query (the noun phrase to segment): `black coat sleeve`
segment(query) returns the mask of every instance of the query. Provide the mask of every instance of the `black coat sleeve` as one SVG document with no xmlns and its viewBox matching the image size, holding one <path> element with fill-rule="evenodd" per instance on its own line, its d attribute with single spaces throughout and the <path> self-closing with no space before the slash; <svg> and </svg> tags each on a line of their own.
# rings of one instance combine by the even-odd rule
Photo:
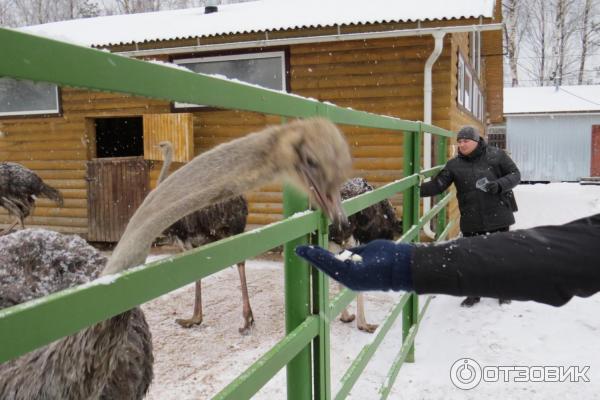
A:
<svg viewBox="0 0 600 400">
<path fill-rule="evenodd" d="M 434 293 L 464 296 L 477 296 L 519 300 L 531 300 L 556 306 L 564 305 L 574 296 L 586 297 L 600 291 L 600 214 L 557 226 L 546 226 L 476 237 L 464 238 L 433 245 L 418 246 L 414 249 L 412 264 L 413 285 L 417 294 Z"/>
<path fill-rule="evenodd" d="M 448 168 L 443 168 L 436 176 L 431 179 L 431 181 L 422 183 L 420 187 L 420 197 L 428 197 L 440 194 L 444 192 L 453 182 L 454 178 L 452 173 Z"/>
<path fill-rule="evenodd" d="M 520 181 L 521 177 L 520 172 L 518 168 L 514 162 L 506 152 L 502 151 L 502 155 L 501 160 L 499 165 L 501 174 L 501 177 L 497 181 L 501 188 L 501 192 L 506 192 L 512 189 L 518 185 Z"/>
</svg>

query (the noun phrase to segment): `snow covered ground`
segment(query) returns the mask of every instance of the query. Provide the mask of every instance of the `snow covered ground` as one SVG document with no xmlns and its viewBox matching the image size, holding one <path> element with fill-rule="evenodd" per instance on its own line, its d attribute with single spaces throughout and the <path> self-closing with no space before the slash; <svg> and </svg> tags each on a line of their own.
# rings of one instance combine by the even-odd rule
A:
<svg viewBox="0 0 600 400">
<path fill-rule="evenodd" d="M 574 299 L 561 309 L 529 302 L 514 302 L 500 307 L 495 300 L 486 299 L 471 309 L 459 308 L 460 298 L 438 295 L 431 303 L 416 340 L 416 363 L 403 365 L 391 394 L 390 399 L 578 399 L 600 399 L 600 295 L 585 299 Z M 186 330 L 175 324 L 174 319 L 191 314 L 193 298 L 193 284 L 143 305 L 154 336 L 155 356 L 155 379 L 147 399 L 187 399 L 210 398 L 273 346 L 284 335 L 283 318 L 283 276 L 280 262 L 261 260 L 250 260 L 247 265 L 248 284 L 256 326 L 250 335 L 242 336 L 236 331 L 241 322 L 241 297 L 236 269 L 229 268 L 204 280 L 203 289 L 205 320 L 201 326 Z M 520 185 L 515 192 L 519 206 L 516 228 L 525 228 L 538 225 L 563 223 L 576 218 L 600 212 L 600 186 L 583 186 L 571 183 Z M 452 363 L 462 358 L 471 358 L 482 366 L 527 367 L 570 366 L 589 367 L 586 374 L 590 382 L 569 383 L 517 382 L 481 382 L 476 388 L 466 391 L 456 388 L 449 379 Z M 352 391 L 350 398 L 359 400 L 379 398 L 378 390 L 401 343 L 401 323 L 396 323 Z M 374 336 L 356 330 L 354 324 L 344 324 L 337 320 L 332 323 L 332 382 L 335 393 L 344 372 L 365 344 L 370 342 Z M 367 298 L 367 319 L 372 323 L 380 323 L 401 294 L 395 293 L 368 293 Z M 258 399 L 285 399 L 285 373 L 280 373 L 254 397 Z"/>
</svg>

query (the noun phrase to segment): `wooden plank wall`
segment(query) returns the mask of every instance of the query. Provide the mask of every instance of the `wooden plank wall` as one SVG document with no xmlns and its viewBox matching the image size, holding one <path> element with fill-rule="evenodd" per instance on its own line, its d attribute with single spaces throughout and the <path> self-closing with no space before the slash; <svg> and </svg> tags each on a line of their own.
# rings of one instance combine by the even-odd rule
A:
<svg viewBox="0 0 600 400">
<path fill-rule="evenodd" d="M 55 204 L 45 199 L 39 199 L 33 214 L 25 220 L 26 227 L 42 227 L 66 233 L 75 233 L 86 236 L 88 232 L 86 174 L 86 161 L 94 156 L 95 130 L 93 126 L 93 117 L 140 116 L 144 113 L 164 113 L 170 110 L 168 103 L 118 94 L 63 88 L 61 92 L 62 116 L 54 117 L 14 118 L 0 118 L 0 130 L 6 134 L 0 140 L 0 160 L 17 162 L 33 170 L 49 184 L 60 190 L 66 200 L 63 208 L 57 208 Z M 8 215 L 4 209 L 0 209 L 0 226 L 9 223 Z"/>
</svg>

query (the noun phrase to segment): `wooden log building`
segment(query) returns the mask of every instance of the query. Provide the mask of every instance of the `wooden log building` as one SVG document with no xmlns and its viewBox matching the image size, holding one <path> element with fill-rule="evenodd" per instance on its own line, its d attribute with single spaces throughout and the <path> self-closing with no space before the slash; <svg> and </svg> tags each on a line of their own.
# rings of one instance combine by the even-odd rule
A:
<svg viewBox="0 0 600 400">
<path fill-rule="evenodd" d="M 424 67 L 434 48 L 433 30 L 446 30 L 440 55 L 432 67 L 432 124 L 455 131 L 465 124 L 477 125 L 483 132 L 488 125 L 502 121 L 502 31 L 480 29 L 501 22 L 501 1 L 420 1 L 408 6 L 377 0 L 367 3 L 350 0 L 311 1 L 291 3 L 265 0 L 220 6 L 216 12 L 206 14 L 203 8 L 60 22 L 23 28 L 25 32 L 73 41 L 133 57 L 181 64 L 198 72 L 215 73 L 355 109 L 413 120 L 424 120 Z M 52 202 L 39 198 L 34 214 L 26 220 L 26 225 L 79 234 L 91 241 L 117 241 L 130 216 L 156 182 L 162 160 L 155 144 L 167 138 L 175 144 L 177 166 L 219 144 L 281 121 L 279 117 L 239 111 L 180 104 L 113 93 L 97 92 L 2 78 L 0 84 L 0 119 L 0 161 L 16 161 L 37 172 L 46 182 L 60 190 L 65 198 L 64 208 L 56 208 Z M 355 172 L 377 186 L 402 177 L 402 134 L 342 125 L 353 153 Z M 281 185 L 272 185 L 246 195 L 250 202 L 249 226 L 265 224 L 281 219 Z M 9 223 L 6 211 L 0 210 L 0 226 Z M 186 30 L 189 19 L 194 18 L 197 29 Z M 362 12 L 365 6 L 374 8 L 374 13 Z M 456 214 L 456 204 L 450 212 Z"/>
</svg>

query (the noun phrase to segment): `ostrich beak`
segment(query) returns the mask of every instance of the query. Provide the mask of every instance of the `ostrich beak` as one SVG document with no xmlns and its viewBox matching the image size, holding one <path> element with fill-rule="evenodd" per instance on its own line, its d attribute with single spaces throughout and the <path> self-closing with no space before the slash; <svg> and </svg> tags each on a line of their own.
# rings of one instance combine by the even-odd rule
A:
<svg viewBox="0 0 600 400">
<path fill-rule="evenodd" d="M 329 193 L 325 194 L 325 199 L 322 204 L 319 205 L 331 221 L 335 223 L 340 225 L 344 225 L 348 223 L 348 220 L 343 209 L 341 198 L 339 191 L 333 193 Z"/>
<path fill-rule="evenodd" d="M 311 170 L 307 168 L 301 167 L 300 169 L 307 185 L 309 188 L 311 193 L 311 197 L 323 211 L 331 221 L 337 224 L 346 224 L 348 221 L 343 209 L 339 187 L 331 188 L 324 184 L 319 184 L 320 179 L 315 179 Z"/>
</svg>

